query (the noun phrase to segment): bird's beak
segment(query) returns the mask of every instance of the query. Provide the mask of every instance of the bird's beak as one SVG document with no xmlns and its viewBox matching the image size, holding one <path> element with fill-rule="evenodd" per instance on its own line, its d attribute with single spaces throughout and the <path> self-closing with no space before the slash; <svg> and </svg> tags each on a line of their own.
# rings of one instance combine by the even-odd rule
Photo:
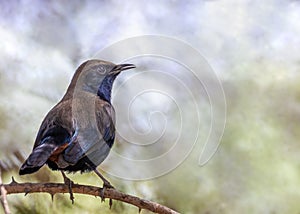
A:
<svg viewBox="0 0 300 214">
<path fill-rule="evenodd" d="M 122 71 L 134 68 L 136 68 L 136 66 L 132 64 L 118 64 L 120 65 L 116 65 L 112 70 L 111 73 L 118 74 Z"/>
</svg>

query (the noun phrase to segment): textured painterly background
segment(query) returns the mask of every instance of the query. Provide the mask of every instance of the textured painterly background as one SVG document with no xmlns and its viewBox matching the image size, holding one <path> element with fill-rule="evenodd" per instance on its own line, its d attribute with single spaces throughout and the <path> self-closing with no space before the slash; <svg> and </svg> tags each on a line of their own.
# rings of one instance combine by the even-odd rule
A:
<svg viewBox="0 0 300 214">
<path fill-rule="evenodd" d="M 104 48 L 121 40 L 144 35 L 155 35 L 168 36 L 185 42 L 200 52 L 219 79 L 226 97 L 226 125 L 217 151 L 205 165 L 199 165 L 199 158 L 202 148 L 201 134 L 209 130 L 210 103 L 207 98 L 197 99 L 200 127 L 196 120 L 189 94 L 182 92 L 175 81 L 170 81 L 162 75 L 151 76 L 151 63 L 147 64 L 148 72 L 138 76 L 134 83 L 121 87 L 122 83 L 134 76 L 134 71 L 121 75 L 114 86 L 122 93 L 112 98 L 118 112 L 117 125 L 121 131 L 117 138 L 115 152 L 124 152 L 126 157 L 151 158 L 165 145 L 169 148 L 175 140 L 180 126 L 179 113 L 184 115 L 184 131 L 179 133 L 187 140 L 180 145 L 190 146 L 189 140 L 193 140 L 194 129 L 199 127 L 199 137 L 188 156 L 182 159 L 177 167 L 155 178 L 134 180 L 111 175 L 108 169 L 125 169 L 121 162 L 106 161 L 102 167 L 109 179 L 118 189 L 145 198 L 156 201 L 183 213 L 300 213 L 300 143 L 300 83 L 299 51 L 300 45 L 300 4 L 297 0 L 280 1 L 221 0 L 201 1 L 64 1 L 0 1 L 0 158 L 4 182 L 9 182 L 12 175 L 19 181 L 63 181 L 58 172 L 52 172 L 45 167 L 35 174 L 22 177 L 16 175 L 21 159 L 29 154 L 38 128 L 47 111 L 61 98 L 77 66 L 85 60 L 93 57 Z M 13 213 L 138 213 L 137 208 L 116 201 L 110 211 L 108 204 L 88 196 L 75 195 L 75 205 L 71 204 L 67 195 L 55 195 L 54 202 L 47 194 L 34 194 L 25 196 L 11 195 L 7 197 Z M 155 87 L 162 85 L 177 92 L 177 96 L 172 95 L 179 107 L 172 102 L 160 86 L 161 93 L 145 94 L 135 101 L 130 116 L 130 125 L 122 119 L 128 109 L 122 108 L 136 88 L 146 85 Z M 159 146 L 140 152 L 124 141 L 123 132 L 127 139 L 141 143 L 153 141 L 165 127 L 161 125 L 168 124 Z M 103 185 L 93 173 L 84 175 L 76 174 L 70 176 L 75 182 L 98 185 Z M 130 175 L 143 177 L 145 173 L 154 172 L 160 164 L 138 171 L 131 167 L 126 169 Z M 199 87 L 193 80 L 185 80 L 194 94 Z M 170 62 L 169 71 L 164 70 L 164 74 L 174 75 L 176 66 Z M 135 132 L 148 133 L 149 141 Z M 175 161 L 175 155 L 165 163 Z"/>
</svg>

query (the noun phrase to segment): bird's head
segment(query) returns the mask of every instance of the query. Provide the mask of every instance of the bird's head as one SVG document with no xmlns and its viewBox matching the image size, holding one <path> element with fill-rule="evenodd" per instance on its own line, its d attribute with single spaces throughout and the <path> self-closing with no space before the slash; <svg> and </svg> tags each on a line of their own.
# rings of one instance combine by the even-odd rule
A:
<svg viewBox="0 0 300 214">
<path fill-rule="evenodd" d="M 69 96 L 69 95 L 74 93 L 74 90 L 82 90 L 96 94 L 101 92 L 106 93 L 110 93 L 113 83 L 115 79 L 122 71 L 134 68 L 136 67 L 132 64 L 116 64 L 106 61 L 93 59 L 85 62 L 80 65 L 77 69 L 73 77 L 70 85 L 65 96 Z M 110 100 L 110 94 L 109 97 Z"/>
</svg>

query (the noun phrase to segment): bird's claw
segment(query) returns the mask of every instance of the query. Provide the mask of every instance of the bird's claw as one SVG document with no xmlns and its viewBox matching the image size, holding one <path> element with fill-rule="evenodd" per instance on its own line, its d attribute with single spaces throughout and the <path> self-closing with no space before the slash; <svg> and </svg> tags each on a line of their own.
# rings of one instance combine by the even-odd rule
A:
<svg viewBox="0 0 300 214">
<path fill-rule="evenodd" d="M 110 181 L 109 183 L 106 179 L 103 184 L 103 185 L 102 189 L 100 193 L 101 201 L 104 202 L 105 200 L 104 193 L 106 189 L 113 188 L 114 190 L 114 188 L 110 183 Z M 112 204 L 112 203 L 111 199 L 110 202 L 110 208 Z"/>
<path fill-rule="evenodd" d="M 69 179 L 62 171 L 62 173 L 64 180 L 65 185 L 67 185 L 69 191 L 70 197 L 71 202 L 72 200 L 72 204 L 74 204 L 74 199 L 75 199 L 73 194 L 72 187 L 74 183 L 71 179 Z"/>
<path fill-rule="evenodd" d="M 114 190 L 114 188 L 110 183 L 109 181 L 105 179 L 97 169 L 94 169 L 94 171 L 98 176 L 99 177 L 100 177 L 103 182 L 103 186 L 100 192 L 101 202 L 104 202 L 105 200 L 104 193 L 106 189 L 113 188 Z M 110 209 L 112 205 L 112 198 L 111 200 L 110 198 L 109 203 Z"/>
<path fill-rule="evenodd" d="M 100 192 L 101 203 L 102 202 L 106 201 L 105 200 L 104 193 L 105 189 L 104 185 Z"/>
<path fill-rule="evenodd" d="M 65 183 L 68 187 L 70 196 L 70 200 L 72 201 L 72 204 L 74 204 L 74 197 L 72 189 L 72 187 L 74 183 L 75 182 L 71 181 L 68 177 L 66 180 L 65 178 Z"/>
</svg>

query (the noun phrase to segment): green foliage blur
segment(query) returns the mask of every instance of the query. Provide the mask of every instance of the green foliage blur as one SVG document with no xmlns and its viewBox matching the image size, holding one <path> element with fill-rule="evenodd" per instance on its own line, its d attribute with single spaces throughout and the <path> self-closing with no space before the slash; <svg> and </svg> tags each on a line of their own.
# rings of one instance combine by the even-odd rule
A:
<svg viewBox="0 0 300 214">
<path fill-rule="evenodd" d="M 0 37 L 1 41 L 0 48 L 0 158 L 4 183 L 9 183 L 12 175 L 19 182 L 63 182 L 59 172 L 54 172 L 45 167 L 35 174 L 20 177 L 17 173 L 22 161 L 30 152 L 39 126 L 44 116 L 63 94 L 76 66 L 84 60 L 90 58 L 98 50 L 113 42 L 132 36 L 143 34 L 157 34 L 171 36 L 188 42 L 202 53 L 219 77 L 225 93 L 227 106 L 226 127 L 217 151 L 206 165 L 199 166 L 198 161 L 203 145 L 197 143 L 186 160 L 175 169 L 167 174 L 157 178 L 144 181 L 128 181 L 105 174 L 117 189 L 127 193 L 158 202 L 182 213 L 196 214 L 201 213 L 300 213 L 300 155 L 300 99 L 299 68 L 300 27 L 299 20 L 300 5 L 297 1 L 275 2 L 258 2 L 242 1 L 238 3 L 230 0 L 226 4 L 221 1 L 199 1 L 158 3 L 133 1 L 127 4 L 121 1 L 102 2 L 85 1 L 64 5 L 60 3 L 49 2 L 28 4 L 24 1 L 1 2 Z M 68 194 L 56 194 L 52 202 L 50 194 L 8 195 L 8 201 L 13 213 L 23 214 L 32 213 L 138 213 L 138 208 L 114 200 L 111 210 L 107 201 L 101 204 L 101 199 L 82 195 L 75 194 L 75 205 L 71 204 Z M 94 173 L 85 174 L 76 173 L 68 176 L 76 183 L 103 186 L 101 181 Z M 204 119 L 203 130 L 208 129 Z M 202 117 L 206 117 L 206 111 L 202 111 Z M 117 138 L 116 147 L 121 146 Z M 209 106 L 203 108 L 209 112 Z M 142 209 L 143 214 L 150 213 Z"/>
</svg>

